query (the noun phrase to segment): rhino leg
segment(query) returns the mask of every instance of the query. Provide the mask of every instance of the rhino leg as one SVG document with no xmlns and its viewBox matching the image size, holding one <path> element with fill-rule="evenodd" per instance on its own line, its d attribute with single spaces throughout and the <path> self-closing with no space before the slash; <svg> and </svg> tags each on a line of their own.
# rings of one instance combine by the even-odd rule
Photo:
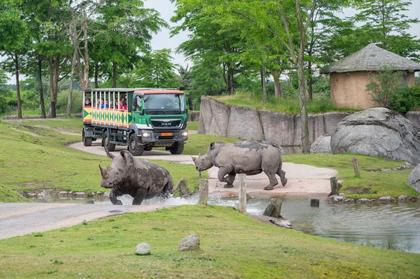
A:
<svg viewBox="0 0 420 279">
<path fill-rule="evenodd" d="M 118 196 L 117 193 L 113 190 L 111 190 L 109 197 L 111 202 L 113 203 L 111 204 L 118 205 L 122 205 L 122 202 L 116 197 Z"/>
<path fill-rule="evenodd" d="M 141 188 L 140 189 L 139 188 L 134 196 L 134 198 L 132 204 L 133 205 L 140 205 L 146 196 L 147 193 L 145 189 Z"/>
<path fill-rule="evenodd" d="M 285 172 L 279 168 L 279 169 L 277 173 L 280 177 L 282 185 L 284 186 L 286 185 L 288 180 L 287 179 L 285 176 Z"/>
<path fill-rule="evenodd" d="M 274 174 L 270 172 L 264 171 L 264 173 L 268 176 L 270 183 L 270 184 L 265 187 L 264 190 L 273 190 L 274 186 L 276 186 L 278 183 L 278 181 L 275 175 L 276 174 Z"/>
<path fill-rule="evenodd" d="M 233 172 L 233 168 L 231 167 L 220 167 L 218 173 L 218 177 L 219 181 L 224 182 L 226 182 L 224 188 L 232 188 L 233 186 L 233 182 L 235 178 L 235 175 L 233 175 L 233 180 L 231 173 Z M 228 176 L 229 177 L 225 178 L 227 174 Z"/>
</svg>

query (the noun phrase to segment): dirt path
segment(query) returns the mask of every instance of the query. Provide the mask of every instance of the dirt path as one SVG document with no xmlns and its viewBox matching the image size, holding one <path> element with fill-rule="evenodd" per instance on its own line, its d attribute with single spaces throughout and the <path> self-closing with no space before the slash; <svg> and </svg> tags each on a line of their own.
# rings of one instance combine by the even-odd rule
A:
<svg viewBox="0 0 420 279">
<path fill-rule="evenodd" d="M 127 206 L 128 205 L 116 206 L 112 205 L 92 204 L 52 203 L 0 203 L 0 239 L 3 239 L 37 232 L 41 232 L 80 224 L 85 221 L 89 221 L 108 216 L 116 215 L 131 212 L 146 212 L 170 206 L 161 204 L 155 205 Z"/>
</svg>

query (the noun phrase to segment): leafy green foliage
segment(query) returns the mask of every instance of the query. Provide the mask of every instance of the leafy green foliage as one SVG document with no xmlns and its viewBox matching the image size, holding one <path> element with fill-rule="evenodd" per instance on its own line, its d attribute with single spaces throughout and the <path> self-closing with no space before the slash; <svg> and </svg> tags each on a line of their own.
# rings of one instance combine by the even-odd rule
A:
<svg viewBox="0 0 420 279">
<path fill-rule="evenodd" d="M 391 96 L 398 90 L 402 87 L 403 75 L 401 72 L 396 72 L 389 70 L 379 73 L 374 73 L 371 78 L 371 82 L 367 85 L 367 89 L 375 102 L 380 106 L 386 107 L 390 107 Z"/>
<path fill-rule="evenodd" d="M 420 107 L 420 87 L 416 86 L 412 87 L 404 87 L 400 89 L 398 89 L 395 93 L 391 95 L 389 107 L 393 110 L 397 111 L 403 114 L 404 114 L 412 110 L 417 109 Z"/>
</svg>

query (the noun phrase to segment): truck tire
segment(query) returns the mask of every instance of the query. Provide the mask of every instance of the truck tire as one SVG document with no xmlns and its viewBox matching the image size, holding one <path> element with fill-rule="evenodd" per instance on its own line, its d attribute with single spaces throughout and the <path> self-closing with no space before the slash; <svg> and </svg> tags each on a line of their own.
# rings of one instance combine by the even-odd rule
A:
<svg viewBox="0 0 420 279">
<path fill-rule="evenodd" d="M 134 133 L 130 135 L 128 145 L 128 149 L 130 153 L 134 156 L 140 156 L 142 155 L 144 151 L 144 147 L 138 142 L 138 138 L 136 134 L 135 135 Z"/>
<path fill-rule="evenodd" d="M 171 153 L 172 154 L 182 154 L 184 150 L 184 142 L 177 142 L 173 144 L 169 149 L 169 150 Z"/>
<path fill-rule="evenodd" d="M 85 137 L 85 132 L 83 129 L 82 134 L 82 139 L 84 146 L 91 146 L 92 144 L 92 138 L 90 137 Z"/>
<path fill-rule="evenodd" d="M 115 151 L 116 145 L 117 144 L 110 143 L 110 139 L 109 132 L 108 132 L 104 134 L 103 143 L 104 148 L 111 152 Z"/>
</svg>

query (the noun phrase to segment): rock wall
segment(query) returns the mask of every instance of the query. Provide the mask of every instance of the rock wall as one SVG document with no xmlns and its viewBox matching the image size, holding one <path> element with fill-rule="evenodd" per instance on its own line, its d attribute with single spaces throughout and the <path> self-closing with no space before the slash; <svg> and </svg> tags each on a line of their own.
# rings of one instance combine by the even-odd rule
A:
<svg viewBox="0 0 420 279">
<path fill-rule="evenodd" d="M 283 146 L 297 146 L 301 144 L 300 133 L 300 117 L 281 113 L 240 107 L 227 105 L 209 97 L 204 96 L 201 98 L 200 119 L 200 126 L 199 133 L 223 136 L 228 137 L 234 137 L 242 139 L 265 140 Z M 310 139 L 313 141 L 320 136 L 333 133 L 338 123 L 350 113 L 335 113 L 315 114 L 309 116 Z"/>
</svg>

